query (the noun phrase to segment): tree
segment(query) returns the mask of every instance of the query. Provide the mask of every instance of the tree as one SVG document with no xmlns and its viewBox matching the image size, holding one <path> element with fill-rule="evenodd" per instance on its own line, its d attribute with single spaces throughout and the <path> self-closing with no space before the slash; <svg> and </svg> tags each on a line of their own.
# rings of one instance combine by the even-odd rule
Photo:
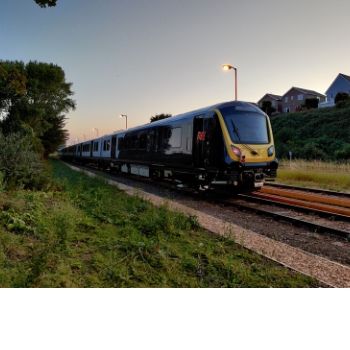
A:
<svg viewBox="0 0 350 350">
<path fill-rule="evenodd" d="M 151 123 L 159 120 L 165 119 L 173 116 L 170 114 L 158 114 L 156 115 L 151 117 L 150 120 Z"/>
<path fill-rule="evenodd" d="M 6 61 L 8 62 L 0 62 L 0 71 L 5 76 L 10 76 L 8 72 L 19 70 L 19 74 L 11 75 L 15 77 L 4 82 L 0 78 L 0 111 L 4 117 L 0 124 L 3 131 L 6 134 L 23 131 L 32 133 L 34 139 L 37 139 L 37 150 L 41 148 L 45 156 L 57 149 L 57 147 L 65 142 L 67 137 L 67 133 L 64 129 L 66 119 L 65 114 L 75 108 L 75 102 L 70 98 L 73 94 L 71 87 L 72 84 L 65 81 L 65 74 L 61 67 L 51 64 L 35 62 L 24 63 Z"/>
<path fill-rule="evenodd" d="M 272 105 L 271 101 L 264 101 L 262 102 L 262 106 L 261 108 L 264 112 L 270 116 L 275 112 L 276 112 L 276 110 Z"/>
<path fill-rule="evenodd" d="M 35 0 L 35 1 L 39 6 L 44 8 L 47 7 L 52 7 L 56 6 L 57 0 Z"/>
<path fill-rule="evenodd" d="M 27 83 L 24 64 L 20 62 L 0 62 L 0 112 L 7 113 L 10 106 L 14 101 L 18 99 L 26 93 L 26 83 Z"/>
</svg>

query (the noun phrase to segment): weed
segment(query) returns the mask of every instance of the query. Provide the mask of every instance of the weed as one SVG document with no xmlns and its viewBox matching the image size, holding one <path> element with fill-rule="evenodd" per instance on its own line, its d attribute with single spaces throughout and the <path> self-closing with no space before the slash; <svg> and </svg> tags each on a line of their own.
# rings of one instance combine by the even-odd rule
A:
<svg viewBox="0 0 350 350">
<path fill-rule="evenodd" d="M 116 188 L 106 184 L 103 179 L 91 178 L 73 171 L 58 161 L 52 161 L 54 185 L 49 191 L 16 191 L 6 195 L 0 206 L 6 209 L 0 218 L 0 286 L 33 287 L 224 287 L 317 286 L 316 282 L 304 276 L 292 272 L 237 245 L 228 238 L 217 237 L 201 229 L 196 218 L 169 211 L 166 206 L 158 208 L 143 199 L 128 196 Z M 9 231 L 7 225 L 15 222 L 17 226 Z"/>
</svg>

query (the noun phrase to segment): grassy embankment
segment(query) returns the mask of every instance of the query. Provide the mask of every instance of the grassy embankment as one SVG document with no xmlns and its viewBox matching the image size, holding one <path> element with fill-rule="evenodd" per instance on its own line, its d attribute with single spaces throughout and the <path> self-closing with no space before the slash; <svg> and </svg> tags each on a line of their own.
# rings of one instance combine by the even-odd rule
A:
<svg viewBox="0 0 350 350">
<path fill-rule="evenodd" d="M 190 218 L 180 214 L 168 211 L 165 207 L 157 208 L 140 198 L 128 196 L 116 188 L 108 185 L 102 180 L 94 179 L 73 171 L 58 161 L 54 161 L 52 165 L 55 185 L 48 192 L 18 190 L 13 192 L 0 193 L 0 287 L 210 287 L 296 287 L 317 286 L 316 282 L 302 275 L 293 272 L 247 250 L 242 248 L 229 239 L 216 237 L 199 228 L 195 218 Z"/>
<path fill-rule="evenodd" d="M 342 162 L 350 160 L 350 104 L 347 104 L 342 107 L 329 108 L 312 110 L 296 113 L 287 113 L 271 117 L 271 121 L 273 129 L 277 153 L 278 158 L 288 158 L 288 152 L 292 151 L 293 157 L 297 159 L 320 160 L 331 162 L 338 161 Z"/>
<path fill-rule="evenodd" d="M 337 163 L 317 161 L 306 161 L 298 160 L 290 162 L 286 160 L 280 162 L 278 173 L 277 182 L 293 185 L 320 188 L 338 191 L 350 192 L 350 163 Z"/>
</svg>

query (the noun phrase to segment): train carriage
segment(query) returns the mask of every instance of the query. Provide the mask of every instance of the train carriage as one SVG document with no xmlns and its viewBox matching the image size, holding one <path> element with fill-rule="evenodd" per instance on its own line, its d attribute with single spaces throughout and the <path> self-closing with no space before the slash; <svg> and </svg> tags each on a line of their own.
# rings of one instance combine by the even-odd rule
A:
<svg viewBox="0 0 350 350">
<path fill-rule="evenodd" d="M 125 173 L 154 178 L 165 178 L 175 181 L 179 184 L 192 186 L 205 189 L 217 186 L 227 185 L 239 191 L 260 188 L 267 177 L 276 177 L 277 163 L 275 156 L 273 136 L 269 117 L 253 104 L 235 101 L 220 104 L 172 117 L 93 140 L 77 145 L 83 150 L 79 156 L 68 157 L 63 151 L 63 157 L 87 163 L 92 162 Z M 94 146 L 97 142 L 101 151 L 94 151 Z"/>
</svg>

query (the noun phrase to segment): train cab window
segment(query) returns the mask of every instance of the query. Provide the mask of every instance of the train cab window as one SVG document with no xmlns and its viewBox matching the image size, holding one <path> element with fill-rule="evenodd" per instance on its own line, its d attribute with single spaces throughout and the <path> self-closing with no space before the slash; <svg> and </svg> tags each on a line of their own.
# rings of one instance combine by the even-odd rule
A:
<svg viewBox="0 0 350 350">
<path fill-rule="evenodd" d="M 181 146 L 182 131 L 181 127 L 174 127 L 176 128 L 172 128 L 170 137 L 168 142 L 171 148 L 180 148 Z"/>
</svg>

